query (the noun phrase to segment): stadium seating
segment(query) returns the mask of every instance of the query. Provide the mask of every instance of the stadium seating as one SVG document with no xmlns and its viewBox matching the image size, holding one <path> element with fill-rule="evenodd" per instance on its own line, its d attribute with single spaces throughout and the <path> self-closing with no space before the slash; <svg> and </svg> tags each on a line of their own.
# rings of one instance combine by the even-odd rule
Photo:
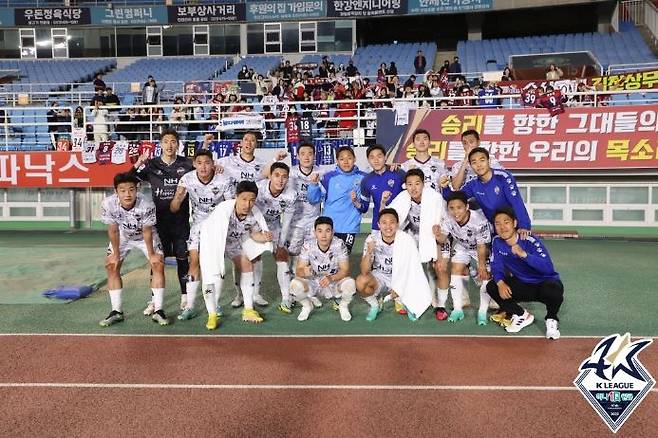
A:
<svg viewBox="0 0 658 438">
<path fill-rule="evenodd" d="M 395 61 L 399 76 L 405 76 L 415 73 L 413 66 L 414 59 L 418 50 L 423 51 L 427 61 L 427 69 L 432 69 L 436 55 L 436 47 L 435 43 L 424 42 L 426 43 L 406 43 L 394 44 L 372 45 L 364 46 L 357 49 L 353 58 L 354 64 L 363 76 L 373 77 L 377 77 L 377 71 L 381 63 L 385 63 L 389 65 L 391 61 Z"/>
<path fill-rule="evenodd" d="M 635 27 L 630 28 L 626 27 L 627 31 L 616 33 L 585 33 L 538 36 L 518 38 L 509 38 L 474 41 L 458 41 L 457 52 L 461 62 L 463 72 L 479 72 L 503 69 L 507 63 L 509 55 L 534 54 L 579 51 L 590 51 L 599 61 L 604 69 L 613 64 L 645 63 L 658 61 Z"/>
<path fill-rule="evenodd" d="M 91 81 L 95 73 L 107 71 L 116 65 L 116 60 L 111 58 L 104 59 L 58 60 L 43 59 L 37 60 L 0 60 L 0 70 L 20 70 L 20 78 L 15 82 L 3 85 L 4 91 L 15 92 L 44 92 L 61 89 L 63 84 Z"/>
<path fill-rule="evenodd" d="M 237 80 L 238 74 L 245 64 L 248 68 L 253 68 L 255 72 L 266 75 L 268 71 L 271 71 L 275 69 L 280 65 L 282 58 L 279 54 L 276 56 L 248 56 L 242 59 L 237 63 L 235 64 L 225 72 L 220 75 L 220 80 Z"/>
</svg>

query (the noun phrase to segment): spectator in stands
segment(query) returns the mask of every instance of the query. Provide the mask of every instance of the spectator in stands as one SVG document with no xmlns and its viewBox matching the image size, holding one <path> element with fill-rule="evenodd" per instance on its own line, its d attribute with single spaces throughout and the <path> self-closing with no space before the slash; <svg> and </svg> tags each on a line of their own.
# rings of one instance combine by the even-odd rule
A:
<svg viewBox="0 0 658 438">
<path fill-rule="evenodd" d="M 258 74 L 254 80 L 253 82 L 254 82 L 256 89 L 256 95 L 257 95 L 259 99 L 267 93 L 269 87 L 268 86 L 268 82 L 267 82 L 262 74 Z"/>
<path fill-rule="evenodd" d="M 513 81 L 516 79 L 515 78 L 509 66 L 506 66 L 503 72 L 501 79 L 501 81 Z"/>
<path fill-rule="evenodd" d="M 394 61 L 391 61 L 389 65 L 389 67 L 387 71 L 387 76 L 396 76 L 398 73 L 396 65 Z"/>
<path fill-rule="evenodd" d="M 354 77 L 357 75 L 358 71 L 357 67 L 355 66 L 354 65 L 353 60 L 350 59 L 348 62 L 348 65 L 345 71 L 347 76 L 350 77 Z"/>
<path fill-rule="evenodd" d="M 106 119 L 107 113 L 107 109 L 100 109 L 101 103 L 97 101 L 93 110 L 92 111 L 93 120 L 92 124 L 93 128 L 94 140 L 96 143 L 106 141 L 109 139 L 108 130 L 108 125 Z"/>
<path fill-rule="evenodd" d="M 281 70 L 284 78 L 289 79 L 291 79 L 293 74 L 293 69 L 291 65 L 289 60 L 286 60 Z"/>
<path fill-rule="evenodd" d="M 143 88 L 149 85 L 151 80 L 155 81 L 154 77 L 151 75 L 150 74 L 147 78 L 147 81 L 143 84 Z"/>
<path fill-rule="evenodd" d="M 145 84 L 142 90 L 142 104 L 147 105 L 154 105 L 158 104 L 159 100 L 159 94 L 158 87 L 154 78 L 151 75 L 147 84 Z"/>
<path fill-rule="evenodd" d="M 151 117 L 153 129 L 158 133 L 158 138 L 160 138 L 159 136 L 166 127 L 165 121 L 167 121 L 166 116 L 163 108 L 154 108 Z"/>
<path fill-rule="evenodd" d="M 406 80 L 404 84 L 404 88 L 410 87 L 413 89 L 415 88 L 416 82 L 416 76 L 414 75 L 410 75 L 410 77 Z"/>
<path fill-rule="evenodd" d="M 55 101 L 51 105 L 51 109 L 47 112 L 48 132 L 54 149 L 59 135 L 55 133 L 59 132 L 58 128 L 59 118 L 61 114 L 59 108 L 59 103 Z"/>
<path fill-rule="evenodd" d="M 455 56 L 453 60 L 453 63 L 449 65 L 448 72 L 451 74 L 459 74 L 462 72 L 462 68 L 460 63 L 459 62 L 459 57 Z"/>
<path fill-rule="evenodd" d="M 104 90 L 106 91 L 105 100 L 105 105 L 112 106 L 120 106 L 121 103 L 120 100 L 111 87 L 108 87 Z M 118 108 L 114 108 L 110 110 L 114 112 L 121 110 Z"/>
<path fill-rule="evenodd" d="M 558 67 L 553 64 L 551 64 L 548 69 L 546 73 L 546 80 L 558 80 L 562 78 L 563 76 L 563 71 Z"/>
<path fill-rule="evenodd" d="M 573 97 L 570 103 L 570 106 L 594 106 L 594 96 L 591 94 L 586 94 L 582 95 L 577 95 Z M 585 83 L 581 82 L 577 84 L 577 93 L 585 93 L 594 91 L 596 89 L 593 87 L 588 87 Z"/>
<path fill-rule="evenodd" d="M 174 102 L 174 106 L 170 115 L 170 120 L 172 128 L 178 131 L 180 135 L 185 133 L 187 129 L 184 123 L 187 119 L 187 113 L 185 108 L 183 105 L 183 101 L 181 97 L 177 97 Z"/>
<path fill-rule="evenodd" d="M 96 93 L 92 98 L 90 104 L 91 106 L 95 106 L 98 101 L 102 106 L 105 102 L 105 98 L 104 89 L 98 89 L 97 88 Z"/>
<path fill-rule="evenodd" d="M 250 79 L 249 74 L 248 66 L 244 65 L 243 64 L 242 68 L 238 74 L 237 77 L 238 80 L 248 80 Z"/>
<path fill-rule="evenodd" d="M 386 63 L 381 63 L 379 68 L 377 71 L 377 81 L 380 82 L 385 82 L 386 80 L 387 71 L 387 67 Z"/>
<path fill-rule="evenodd" d="M 188 96 L 187 101 L 187 105 L 195 105 L 186 108 L 187 116 L 187 120 L 192 121 L 200 121 L 205 120 L 205 116 L 203 108 L 201 105 L 201 103 L 196 96 Z M 188 123 L 188 130 L 190 133 L 192 138 L 200 134 L 201 129 L 201 125 L 197 122 L 198 123 Z"/>
<path fill-rule="evenodd" d="M 83 107 L 79 106 L 75 108 L 73 119 L 73 123 L 74 127 L 79 128 L 80 128 L 84 127 L 84 112 Z"/>
<path fill-rule="evenodd" d="M 422 50 L 418 50 L 416 56 L 414 60 L 414 65 L 415 73 L 417 74 L 421 74 L 425 73 L 427 62 Z"/>
<path fill-rule="evenodd" d="M 442 73 L 447 73 L 449 72 L 450 64 L 449 60 L 445 60 L 443 65 L 439 70 L 439 75 L 444 74 Z"/>
<path fill-rule="evenodd" d="M 94 87 L 96 92 L 100 89 L 102 91 L 106 89 L 106 85 L 104 81 L 102 80 L 102 76 L 99 72 L 99 74 L 97 74 L 93 82 Z"/>
</svg>

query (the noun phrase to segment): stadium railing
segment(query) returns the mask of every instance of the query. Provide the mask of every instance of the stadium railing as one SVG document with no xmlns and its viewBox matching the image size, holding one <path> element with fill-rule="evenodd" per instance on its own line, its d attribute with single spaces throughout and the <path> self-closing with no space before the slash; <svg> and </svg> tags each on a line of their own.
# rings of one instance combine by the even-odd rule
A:
<svg viewBox="0 0 658 438">
<path fill-rule="evenodd" d="M 646 26 L 652 35 L 654 44 L 658 41 L 658 9 L 650 0 L 625 0 L 620 3 L 620 20 L 631 21 L 638 26 Z"/>
</svg>

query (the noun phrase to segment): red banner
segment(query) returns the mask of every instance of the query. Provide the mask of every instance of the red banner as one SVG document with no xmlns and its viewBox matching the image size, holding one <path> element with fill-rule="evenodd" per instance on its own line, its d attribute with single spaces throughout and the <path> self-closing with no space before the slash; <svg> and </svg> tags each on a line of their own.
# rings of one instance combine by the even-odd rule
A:
<svg viewBox="0 0 658 438">
<path fill-rule="evenodd" d="M 414 130 L 422 128 L 430 131 L 432 142 L 431 153 L 446 161 L 449 165 L 464 158 L 464 150 L 460 140 L 461 133 L 472 128 L 480 133 L 482 146 L 488 149 L 507 169 L 591 169 L 658 168 L 658 105 L 591 108 L 567 108 L 565 113 L 551 117 L 546 109 L 525 109 L 503 110 L 473 109 L 410 110 L 407 126 L 395 126 L 393 111 L 378 111 L 377 128 L 377 142 L 390 147 L 389 153 L 395 162 L 402 162 L 415 155 L 412 137 Z"/>
<path fill-rule="evenodd" d="M 54 151 L 52 152 L 0 152 L 0 188 L 25 187 L 37 188 L 92 187 L 112 187 L 114 177 L 117 173 L 129 170 L 132 165 L 128 162 L 120 165 L 111 164 L 101 165 L 97 163 L 84 164 L 80 152 L 66 152 Z"/>
</svg>

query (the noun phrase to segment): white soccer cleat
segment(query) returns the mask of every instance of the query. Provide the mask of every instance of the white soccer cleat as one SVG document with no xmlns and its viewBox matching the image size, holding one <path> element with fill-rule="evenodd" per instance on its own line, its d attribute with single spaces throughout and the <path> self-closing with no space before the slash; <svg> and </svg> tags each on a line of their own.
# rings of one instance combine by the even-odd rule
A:
<svg viewBox="0 0 658 438">
<path fill-rule="evenodd" d="M 255 295 L 253 299 L 254 303 L 260 306 L 267 306 L 269 303 L 260 295 Z"/>
<path fill-rule="evenodd" d="M 182 311 L 184 311 L 187 307 L 187 295 L 185 294 L 181 294 L 180 309 Z"/>
<path fill-rule="evenodd" d="M 470 307 L 471 305 L 468 288 L 466 287 L 464 287 L 462 291 L 462 300 L 463 302 L 462 307 Z"/>
<path fill-rule="evenodd" d="M 234 308 L 238 308 L 242 306 L 243 304 L 243 299 L 241 295 L 239 294 L 235 296 L 235 297 L 231 303 L 231 306 Z"/>
<path fill-rule="evenodd" d="M 323 304 L 319 298 L 315 296 L 311 296 L 313 297 L 309 297 L 309 298 L 312 303 L 314 307 L 318 308 L 323 306 Z"/>
<path fill-rule="evenodd" d="M 489 303 L 488 308 L 492 310 L 499 310 L 500 308 L 500 307 L 497 302 L 492 299 L 491 299 Z"/>
<path fill-rule="evenodd" d="M 352 317 L 347 304 L 345 303 L 341 303 L 338 307 L 340 315 L 342 320 L 346 322 L 351 320 Z"/>
<path fill-rule="evenodd" d="M 143 310 L 143 314 L 146 316 L 149 316 L 153 314 L 155 310 L 154 304 L 151 300 L 147 303 L 147 307 Z"/>
<path fill-rule="evenodd" d="M 301 299 L 302 309 L 297 318 L 299 322 L 300 321 L 305 321 L 309 318 L 310 314 L 314 308 L 314 307 L 310 300 L 308 299 L 303 299 L 302 301 Z"/>
<path fill-rule="evenodd" d="M 560 338 L 559 324 L 557 320 L 553 319 L 546 319 L 546 338 L 549 339 L 556 340 Z"/>
<path fill-rule="evenodd" d="M 511 319 L 511 324 L 504 329 L 509 333 L 518 333 L 522 329 L 527 326 L 533 323 L 535 317 L 526 310 L 525 309 L 523 315 L 513 315 Z"/>
</svg>

